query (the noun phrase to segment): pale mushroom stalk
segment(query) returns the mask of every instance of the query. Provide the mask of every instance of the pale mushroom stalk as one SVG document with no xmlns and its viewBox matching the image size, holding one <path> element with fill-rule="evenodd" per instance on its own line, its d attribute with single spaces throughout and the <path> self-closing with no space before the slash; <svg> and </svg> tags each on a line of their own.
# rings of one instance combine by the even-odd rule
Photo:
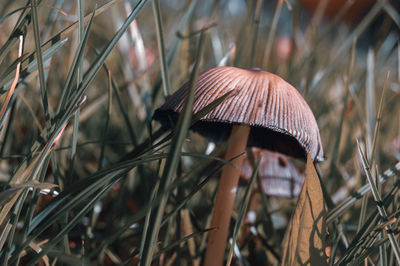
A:
<svg viewBox="0 0 400 266">
<path fill-rule="evenodd" d="M 247 141 L 250 131 L 250 127 L 246 126 L 234 125 L 229 138 L 229 143 L 225 155 L 225 160 L 230 161 L 234 164 L 234 166 L 228 165 L 225 166 L 222 172 L 216 196 L 216 201 L 214 207 L 211 225 L 212 230 L 209 232 L 207 249 L 205 258 L 204 265 L 222 265 L 228 236 L 230 221 L 235 199 L 238 184 L 241 172 L 244 156 L 238 156 L 246 152 Z M 233 161 L 232 158 L 236 158 Z"/>
</svg>

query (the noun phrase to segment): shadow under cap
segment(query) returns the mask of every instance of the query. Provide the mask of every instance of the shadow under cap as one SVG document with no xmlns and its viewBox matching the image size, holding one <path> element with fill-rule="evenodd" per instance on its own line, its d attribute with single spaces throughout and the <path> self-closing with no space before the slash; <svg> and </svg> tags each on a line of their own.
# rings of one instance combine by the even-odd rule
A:
<svg viewBox="0 0 400 266">
<path fill-rule="evenodd" d="M 232 67 L 216 67 L 202 73 L 199 77 L 195 89 L 193 108 L 194 114 L 228 92 L 233 91 L 230 96 L 193 126 L 194 131 L 216 142 L 221 142 L 227 139 L 231 131 L 232 125 L 241 124 L 251 126 L 248 145 L 280 152 L 286 155 L 306 159 L 307 151 L 315 161 L 325 161 L 318 127 L 312 112 L 308 105 L 295 88 L 278 76 L 258 68 L 249 70 Z M 187 82 L 183 87 L 173 94 L 154 114 L 154 119 L 160 122 L 163 127 L 169 128 L 175 124 L 183 106 L 189 85 Z"/>
</svg>

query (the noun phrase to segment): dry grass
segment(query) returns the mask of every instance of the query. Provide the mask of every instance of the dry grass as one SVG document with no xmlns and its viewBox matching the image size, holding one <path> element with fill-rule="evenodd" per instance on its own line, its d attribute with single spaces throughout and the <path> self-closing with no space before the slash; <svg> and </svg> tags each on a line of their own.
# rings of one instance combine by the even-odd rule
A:
<svg viewBox="0 0 400 266">
<path fill-rule="evenodd" d="M 204 155 L 208 144 L 206 139 L 187 130 L 189 125 L 199 117 L 188 115 L 172 135 L 150 119 L 154 110 L 164 102 L 166 96 L 180 87 L 185 81 L 196 78 L 196 61 L 199 72 L 218 65 L 234 65 L 242 67 L 261 67 L 284 78 L 301 92 L 315 114 L 328 160 L 319 165 L 327 211 L 328 248 L 331 252 L 331 265 L 362 264 L 396 265 L 390 241 L 398 241 L 399 185 L 396 172 L 387 170 L 400 161 L 400 82 L 399 11 L 387 1 L 381 1 L 365 16 L 354 24 L 342 23 L 340 19 L 325 19 L 300 10 L 299 1 L 161 1 L 159 9 L 149 1 L 89 1 L 52 0 L 8 1 L 0 4 L 0 81 L 2 110 L 0 119 L 0 178 L 2 190 L 0 194 L 0 265 L 33 265 L 40 260 L 44 263 L 136 264 L 141 256 L 141 263 L 149 265 L 151 260 L 162 265 L 200 265 L 204 254 L 206 234 L 220 168 L 212 167 L 216 156 Z M 232 218 L 232 235 L 238 245 L 233 250 L 232 265 L 278 265 L 283 255 L 282 241 L 297 199 L 280 199 L 262 196 L 257 207 L 257 219 L 254 225 L 236 225 L 246 213 L 242 203 L 248 201 L 248 186 L 238 190 L 236 210 Z M 341 210 L 334 209 L 365 185 L 365 190 L 375 189 L 382 202 L 377 202 L 371 194 L 359 195 Z M 18 56 L 19 44 L 23 44 L 23 57 Z M 386 217 L 380 216 L 377 207 L 385 209 Z M 359 155 L 359 149 L 366 157 L 364 162 Z M 384 173 L 381 183 L 375 181 Z"/>
</svg>

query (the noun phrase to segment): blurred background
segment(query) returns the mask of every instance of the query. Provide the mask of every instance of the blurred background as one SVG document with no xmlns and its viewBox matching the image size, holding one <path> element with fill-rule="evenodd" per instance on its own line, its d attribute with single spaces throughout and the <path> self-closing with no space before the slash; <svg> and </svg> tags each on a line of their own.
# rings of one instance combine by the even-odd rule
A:
<svg viewBox="0 0 400 266">
<path fill-rule="evenodd" d="M 298 89 L 312 109 L 320 129 L 326 160 L 318 165 L 328 204 L 328 213 L 367 183 L 358 153 L 357 138 L 367 154 L 374 177 L 395 166 L 400 159 L 400 3 L 396 0 L 320 0 L 297 0 L 159 1 L 159 15 L 150 1 L 36 0 L 28 1 L 3 0 L 0 4 L 0 84 L 4 109 L 1 119 L 0 144 L 0 180 L 2 188 L 1 239 L 1 262 L 33 263 L 40 261 L 41 265 L 54 262 L 70 264 L 84 261 L 94 265 L 137 264 L 146 220 L 159 178 L 165 165 L 169 141 L 158 143 L 154 134 L 161 126 L 151 118 L 153 113 L 167 98 L 164 88 L 171 94 L 190 79 L 199 45 L 200 35 L 203 35 L 200 71 L 217 66 L 259 67 L 280 76 Z M 218 179 L 207 139 L 190 131 L 182 149 L 186 156 L 181 156 L 174 178 L 175 185 L 165 209 L 165 219 L 159 233 L 155 265 L 200 265 L 205 246 L 205 240 Z M 245 215 L 233 257 L 233 265 L 279 265 L 282 255 L 282 240 L 296 203 L 299 187 L 295 191 L 269 194 L 255 188 L 248 209 L 256 214 Z M 372 196 L 360 198 L 348 209 L 328 221 L 327 247 L 335 249 L 332 264 L 344 258 L 353 263 L 360 257 L 369 265 L 395 265 L 387 238 L 380 235 L 378 220 L 369 220 L 377 216 Z M 391 202 L 387 209 L 390 217 L 396 217 L 399 204 L 396 178 L 390 177 L 379 189 Z M 16 177 L 59 185 L 46 195 L 13 186 Z M 121 159 L 132 150 L 140 152 L 130 165 L 121 165 Z M 289 157 L 290 166 L 304 173 L 304 162 Z M 248 188 L 244 180 L 237 197 L 237 211 Z M 13 93 L 7 98 L 18 68 L 22 69 Z M 354 242 L 361 229 L 369 243 Z M 18 46 L 23 34 L 23 56 L 18 56 Z M 37 60 L 38 44 L 42 44 L 42 63 Z M 157 40 L 157 17 L 162 28 L 161 39 Z M 288 175 L 288 179 L 301 183 L 301 178 Z M 232 225 L 241 214 L 236 211 L 233 216 Z M 66 120 L 70 121 L 64 131 L 59 133 Z M 16 196 L 8 212 L 5 207 Z M 126 32 L 119 36 L 119 29 L 126 27 Z M 368 219 L 371 227 L 362 227 Z M 135 19 L 126 23 L 132 13 Z M 375 244 L 379 236 L 383 243 Z M 43 149 L 46 157 L 39 157 Z M 381 107 L 381 117 L 376 117 Z"/>
</svg>

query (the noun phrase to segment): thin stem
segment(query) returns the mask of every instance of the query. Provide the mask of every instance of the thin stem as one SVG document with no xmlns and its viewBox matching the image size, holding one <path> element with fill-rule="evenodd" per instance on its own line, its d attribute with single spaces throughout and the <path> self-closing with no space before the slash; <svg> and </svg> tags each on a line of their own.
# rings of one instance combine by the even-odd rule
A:
<svg viewBox="0 0 400 266">
<path fill-rule="evenodd" d="M 371 152 L 369 158 L 369 166 L 373 166 L 375 159 L 375 155 L 376 147 L 378 139 L 380 126 L 381 124 L 383 109 L 383 105 L 385 93 L 389 79 L 390 74 L 389 70 L 386 75 L 386 77 L 385 82 L 383 87 L 379 105 L 376 117 L 376 119 L 372 144 Z"/>
<path fill-rule="evenodd" d="M 274 39 L 277 27 L 279 16 L 280 15 L 283 3 L 283 0 L 279 0 L 277 3 L 274 13 L 273 19 L 272 22 L 268 36 L 266 47 L 264 55 L 263 62 L 266 67 L 270 66 L 269 62 Z"/>
<path fill-rule="evenodd" d="M 209 232 L 208 243 L 204 265 L 222 265 L 228 236 L 230 221 L 234 203 L 242 165 L 244 157 L 240 156 L 231 161 L 236 165 L 234 166 L 226 165 L 222 172 L 219 186 L 217 192 L 216 200 L 211 225 L 212 231 Z M 247 142 L 250 129 L 249 127 L 239 126 L 236 125 L 232 127 L 231 135 L 229 139 L 229 145 L 226 152 L 225 157 L 227 161 L 247 151 L 246 150 Z"/>
<path fill-rule="evenodd" d="M 171 91 L 170 90 L 170 82 L 169 78 L 167 62 L 166 61 L 165 44 L 163 34 L 162 17 L 161 19 L 160 5 L 159 0 L 153 0 L 152 3 L 153 11 L 155 19 L 156 26 L 157 32 L 157 39 L 160 57 L 161 71 L 162 78 L 164 91 L 164 96 L 169 96 Z"/>
<path fill-rule="evenodd" d="M 348 209 L 355 204 L 356 201 L 360 199 L 364 195 L 371 191 L 371 187 L 367 184 L 358 189 L 352 196 L 351 196 L 346 199 L 336 207 L 329 212 L 327 216 L 327 224 L 328 224 L 332 223 L 335 219 L 341 215 Z M 386 170 L 383 174 L 379 175 L 379 183 L 384 184 L 387 180 L 387 179 L 395 175 L 399 172 L 400 172 L 400 160 L 395 166 L 391 168 Z"/>
</svg>

